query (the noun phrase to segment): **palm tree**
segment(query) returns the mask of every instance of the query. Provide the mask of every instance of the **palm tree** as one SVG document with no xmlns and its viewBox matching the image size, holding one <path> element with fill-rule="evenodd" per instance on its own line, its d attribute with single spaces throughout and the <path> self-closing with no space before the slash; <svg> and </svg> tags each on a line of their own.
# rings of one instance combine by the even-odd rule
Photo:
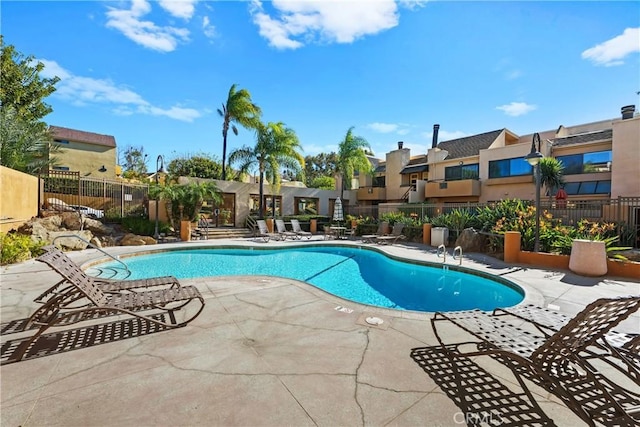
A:
<svg viewBox="0 0 640 427">
<path fill-rule="evenodd" d="M 149 197 L 152 199 L 160 199 L 165 201 L 165 208 L 172 227 L 177 228 L 178 223 L 183 220 L 187 220 L 191 222 L 196 220 L 203 204 L 204 200 L 213 200 L 214 203 L 220 203 L 222 199 L 221 193 L 215 183 L 203 181 L 184 184 L 171 183 L 164 185 L 152 185 L 149 190 Z"/>
<path fill-rule="evenodd" d="M 563 174 L 564 166 L 560 161 L 553 157 L 545 157 L 540 160 L 539 164 L 540 170 L 540 184 L 544 185 L 549 195 L 549 200 L 551 203 L 552 193 L 559 188 L 565 184 Z"/>
<path fill-rule="evenodd" d="M 350 127 L 347 132 L 344 139 L 340 142 L 336 167 L 337 171 L 341 173 L 342 179 L 341 192 L 345 189 L 351 189 L 351 182 L 356 171 L 363 173 L 371 173 L 372 166 L 366 155 L 367 150 L 371 150 L 369 143 L 363 138 L 352 134 L 354 127 Z"/>
<path fill-rule="evenodd" d="M 302 149 L 298 138 L 294 131 L 281 122 L 275 123 L 270 122 L 266 125 L 262 124 L 258 125 L 256 135 L 258 140 L 253 148 L 244 146 L 233 151 L 229 156 L 229 163 L 238 165 L 241 173 L 246 173 L 257 165 L 259 173 L 259 188 L 260 218 L 264 218 L 264 182 L 265 176 L 277 192 L 280 186 L 281 178 L 281 169 L 285 168 L 296 173 L 302 172 L 305 162 L 301 153 Z"/>
<path fill-rule="evenodd" d="M 235 135 L 238 135 L 238 129 L 236 123 L 248 129 L 256 129 L 261 114 L 261 110 L 257 105 L 252 102 L 250 93 L 245 89 L 236 90 L 236 84 L 232 84 L 226 102 L 222 104 L 222 109 L 217 109 L 218 113 L 223 119 L 223 127 L 222 131 L 223 139 L 222 170 L 222 180 L 226 180 L 226 165 L 227 135 L 230 127 Z"/>
</svg>

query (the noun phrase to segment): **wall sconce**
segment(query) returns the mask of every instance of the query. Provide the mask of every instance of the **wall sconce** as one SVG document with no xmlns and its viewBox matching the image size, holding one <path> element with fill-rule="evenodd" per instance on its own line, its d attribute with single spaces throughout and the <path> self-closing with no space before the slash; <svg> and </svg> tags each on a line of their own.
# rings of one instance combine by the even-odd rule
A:
<svg viewBox="0 0 640 427">
<path fill-rule="evenodd" d="M 371 194 L 373 193 L 373 188 L 369 187 L 371 188 L 368 188 L 368 193 Z"/>
<path fill-rule="evenodd" d="M 102 165 L 98 170 L 99 172 L 103 172 L 103 173 L 107 171 L 106 167 L 104 166 L 106 165 Z"/>
<path fill-rule="evenodd" d="M 460 162 L 457 164 L 462 165 L 465 163 L 463 161 L 458 161 Z"/>
</svg>

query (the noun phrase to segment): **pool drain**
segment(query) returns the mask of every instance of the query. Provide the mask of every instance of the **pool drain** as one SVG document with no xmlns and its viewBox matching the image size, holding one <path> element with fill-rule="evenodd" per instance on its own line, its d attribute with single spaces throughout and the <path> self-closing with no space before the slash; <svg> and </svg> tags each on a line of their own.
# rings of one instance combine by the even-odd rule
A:
<svg viewBox="0 0 640 427">
<path fill-rule="evenodd" d="M 384 322 L 383 319 L 382 319 L 378 317 L 367 317 L 365 320 L 368 324 L 377 326 L 382 324 Z"/>
</svg>

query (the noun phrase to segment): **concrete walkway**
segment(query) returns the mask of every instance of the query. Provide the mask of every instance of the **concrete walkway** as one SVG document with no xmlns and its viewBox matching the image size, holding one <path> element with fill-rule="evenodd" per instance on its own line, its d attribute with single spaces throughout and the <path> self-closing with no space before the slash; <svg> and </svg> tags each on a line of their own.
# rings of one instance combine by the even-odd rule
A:
<svg viewBox="0 0 640 427">
<path fill-rule="evenodd" d="M 413 426 L 417 425 L 438 426 L 465 425 L 465 417 L 487 415 L 463 413 L 455 404 L 449 383 L 427 374 L 410 356 L 412 348 L 438 345 L 428 320 L 432 314 L 386 310 L 345 301 L 299 281 L 272 277 L 240 276 L 182 280 L 199 288 L 207 303 L 201 315 L 186 327 L 3 365 L 1 369 L 1 426 L 258 426 Z M 483 254 L 465 255 L 464 266 L 503 276 L 522 286 L 527 292 L 526 302 L 555 306 L 571 316 L 596 298 L 640 293 L 640 282 L 610 278 L 583 278 L 564 271 L 550 271 L 506 264 Z M 36 306 L 31 300 L 59 279 L 45 264 L 31 261 L 3 268 L 0 287 L 2 325 L 28 317 Z M 250 239 L 203 241 L 142 248 L 120 247 L 107 249 L 115 256 L 157 249 L 227 245 L 271 247 L 313 244 L 335 244 L 314 239 L 310 241 L 258 243 Z M 551 417 L 557 425 L 582 425 L 581 421 L 554 397 L 532 385 L 540 410 L 531 406 L 531 414 Z M 509 371 L 492 361 L 478 360 L 477 368 L 497 392 L 519 389 Z M 411 244 L 375 247 L 403 258 L 440 262 L 434 248 Z M 96 249 L 69 254 L 78 264 L 103 257 Z M 638 313 L 616 329 L 628 332 L 640 331 L 640 318 Z M 443 332 L 454 342 L 466 339 L 463 333 L 453 328 Z M 374 316 L 385 320 L 381 325 L 369 325 L 365 318 Z M 3 333 L 2 344 L 23 335 Z M 361 244 L 349 240 L 340 244 Z"/>
</svg>

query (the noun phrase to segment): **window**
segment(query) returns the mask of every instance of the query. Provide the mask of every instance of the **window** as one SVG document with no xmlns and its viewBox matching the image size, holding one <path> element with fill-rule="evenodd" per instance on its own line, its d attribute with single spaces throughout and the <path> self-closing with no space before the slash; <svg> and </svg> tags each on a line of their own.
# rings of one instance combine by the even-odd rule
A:
<svg viewBox="0 0 640 427">
<path fill-rule="evenodd" d="M 304 215 L 306 214 L 311 215 L 318 215 L 318 208 L 319 198 L 314 198 L 294 197 L 294 215 Z"/>
<path fill-rule="evenodd" d="M 611 172 L 612 158 L 612 151 L 604 151 L 578 154 L 563 156 L 558 156 L 556 159 L 561 162 L 564 167 L 563 173 L 566 175 L 588 173 Z"/>
<path fill-rule="evenodd" d="M 450 181 L 468 179 L 478 179 L 479 175 L 479 164 L 470 164 L 468 165 L 464 165 L 449 167 L 445 167 L 445 180 Z"/>
<path fill-rule="evenodd" d="M 274 196 L 268 195 L 264 195 L 265 216 L 269 217 L 273 217 L 273 202 Z M 259 195 L 253 194 L 250 197 L 250 214 L 257 215 L 259 214 L 260 205 L 259 204 Z M 275 216 L 281 216 L 281 210 L 282 196 L 275 196 Z"/>
<path fill-rule="evenodd" d="M 572 182 L 565 185 L 564 189 L 568 195 L 581 195 L 604 194 L 609 194 L 611 191 L 611 181 L 594 181 Z"/>
<path fill-rule="evenodd" d="M 69 144 L 69 141 L 67 140 L 61 140 L 55 139 L 54 142 L 60 144 Z"/>
<path fill-rule="evenodd" d="M 532 175 L 533 167 L 521 157 L 517 157 L 519 158 L 504 159 L 492 161 L 489 162 L 489 178 L 501 178 L 515 176 L 519 176 Z"/>
<path fill-rule="evenodd" d="M 372 187 L 385 187 L 385 176 L 381 176 L 377 177 L 374 177 L 372 181 Z"/>
<path fill-rule="evenodd" d="M 63 166 L 53 166 L 53 170 L 69 171 L 70 169 L 69 167 Z"/>
</svg>

